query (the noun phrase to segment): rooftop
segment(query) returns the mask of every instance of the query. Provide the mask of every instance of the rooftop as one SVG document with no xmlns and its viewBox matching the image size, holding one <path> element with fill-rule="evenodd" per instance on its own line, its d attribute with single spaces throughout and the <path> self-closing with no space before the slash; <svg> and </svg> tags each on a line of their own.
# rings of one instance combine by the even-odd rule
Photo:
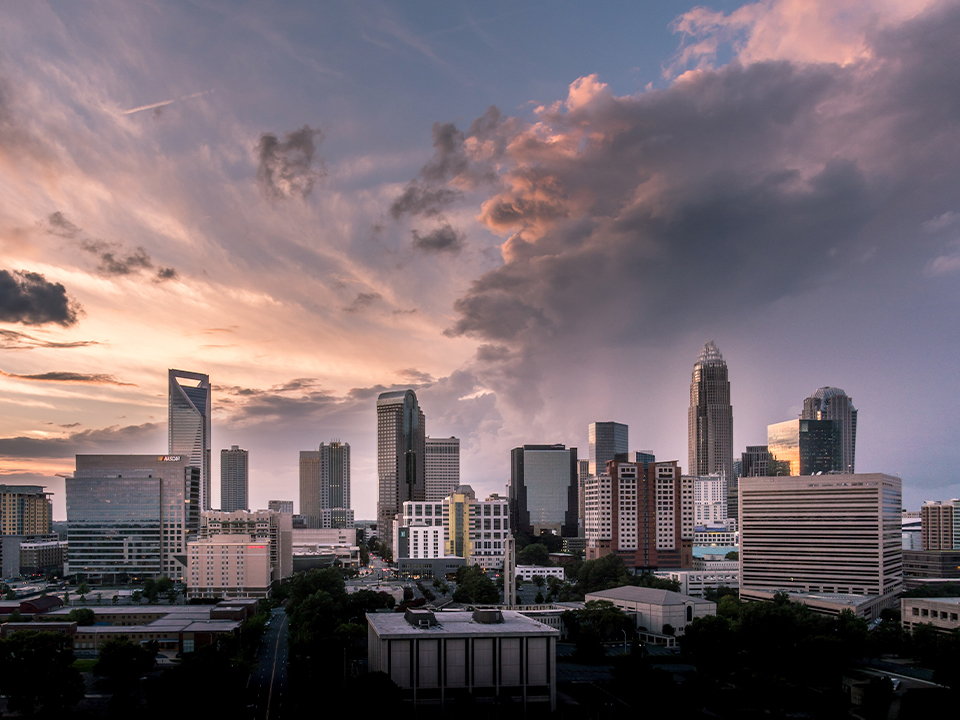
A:
<svg viewBox="0 0 960 720">
<path fill-rule="evenodd" d="M 439 611 L 433 614 L 437 623 L 428 627 L 412 625 L 402 613 L 385 613 L 367 614 L 367 620 L 380 638 L 415 637 L 449 635 L 530 635 L 559 637 L 559 631 L 515 611 L 503 610 L 502 614 L 503 622 L 487 623 L 475 621 L 473 612 L 457 611 Z"/>
<path fill-rule="evenodd" d="M 617 600 L 631 602 L 645 603 L 664 606 L 673 605 L 681 605 L 689 602 L 702 603 L 710 601 L 667 590 L 633 586 L 624 586 L 616 588 L 586 594 L 586 600 Z"/>
</svg>

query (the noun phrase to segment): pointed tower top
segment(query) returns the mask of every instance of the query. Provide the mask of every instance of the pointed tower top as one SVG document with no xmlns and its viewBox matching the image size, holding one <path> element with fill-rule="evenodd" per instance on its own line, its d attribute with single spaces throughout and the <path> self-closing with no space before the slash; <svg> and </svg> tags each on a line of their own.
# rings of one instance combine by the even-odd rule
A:
<svg viewBox="0 0 960 720">
<path fill-rule="evenodd" d="M 713 340 L 706 342 L 698 356 L 697 365 L 715 365 L 726 364 L 719 350 Z"/>
</svg>

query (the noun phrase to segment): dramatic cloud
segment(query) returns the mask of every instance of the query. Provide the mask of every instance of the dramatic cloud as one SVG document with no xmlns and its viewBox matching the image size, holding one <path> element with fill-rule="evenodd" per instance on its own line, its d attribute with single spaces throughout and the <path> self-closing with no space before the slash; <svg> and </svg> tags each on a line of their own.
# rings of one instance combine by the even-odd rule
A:
<svg viewBox="0 0 960 720">
<path fill-rule="evenodd" d="M 136 387 L 135 383 L 122 382 L 112 375 L 104 374 L 90 374 L 59 371 L 55 371 L 37 374 L 21 374 L 9 373 L 0 369 L 0 376 L 29 381 L 77 384 L 90 384 L 124 386 Z"/>
<path fill-rule="evenodd" d="M 320 129 L 305 125 L 301 128 L 284 134 L 284 140 L 280 140 L 273 133 L 262 133 L 257 149 L 259 164 L 257 177 L 262 189 L 267 196 L 273 199 L 282 199 L 297 195 L 304 199 L 310 195 L 315 183 L 326 175 L 322 159 L 315 157 L 318 144 L 323 141 L 324 135 Z"/>
<path fill-rule="evenodd" d="M 429 383 L 434 381 L 434 379 L 429 373 L 418 370 L 414 368 L 408 368 L 404 369 L 396 370 L 396 374 L 403 379 L 413 383 Z"/>
<path fill-rule="evenodd" d="M 454 189 L 443 187 L 433 187 L 424 184 L 417 180 L 412 180 L 406 187 L 401 195 L 395 200 L 390 209 L 391 215 L 398 220 L 403 214 L 420 215 L 428 217 L 438 215 L 444 207 L 454 202 L 461 194 Z"/>
<path fill-rule="evenodd" d="M 16 350 L 25 349 L 44 348 L 63 349 L 84 347 L 101 344 L 95 341 L 56 342 L 39 339 L 30 335 L 18 331 L 6 330 L 0 330 L 0 349 Z"/>
<path fill-rule="evenodd" d="M 161 451 L 165 445 L 156 443 L 165 430 L 165 423 L 145 423 L 140 425 L 124 426 L 114 426 L 71 433 L 64 437 L 22 437 L 0 438 L 0 457 L 11 458 L 69 458 L 76 454 L 109 452 L 113 448 L 122 447 L 124 452 L 137 452 L 136 448 L 140 448 L 139 452 Z M 154 443 L 148 447 L 147 442 Z"/>
<path fill-rule="evenodd" d="M 464 234 L 455 230 L 450 224 L 446 224 L 422 236 L 416 230 L 412 231 L 414 248 L 430 253 L 459 253 L 462 247 L 464 239 Z"/>
<path fill-rule="evenodd" d="M 125 253 L 119 244 L 95 240 L 82 240 L 79 245 L 81 249 L 96 256 L 99 260 L 98 271 L 105 275 L 123 276 L 153 270 L 155 266 L 148 252 L 141 246 L 136 247 L 133 251 Z M 177 271 L 173 268 L 160 267 L 157 271 L 155 277 L 158 282 L 177 278 Z"/>
<path fill-rule="evenodd" d="M 51 234 L 70 239 L 74 238 L 81 232 L 81 228 L 69 221 L 61 211 L 56 211 L 48 216 L 47 221 L 48 223 L 47 232 Z"/>
<path fill-rule="evenodd" d="M 0 322 L 17 322 L 30 325 L 53 323 L 66 327 L 76 324 L 81 307 L 68 297 L 62 284 L 48 282 L 42 274 L 26 271 L 14 271 L 0 270 Z"/>
<path fill-rule="evenodd" d="M 343 311 L 351 313 L 358 313 L 363 311 L 370 307 L 374 302 L 382 299 L 381 293 L 359 293 L 355 299 L 349 305 L 342 308 Z"/>
</svg>

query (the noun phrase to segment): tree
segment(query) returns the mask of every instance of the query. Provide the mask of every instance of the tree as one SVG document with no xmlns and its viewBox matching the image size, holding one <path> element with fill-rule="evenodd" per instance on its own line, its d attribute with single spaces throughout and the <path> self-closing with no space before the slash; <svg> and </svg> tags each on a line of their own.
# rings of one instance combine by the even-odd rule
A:
<svg viewBox="0 0 960 720">
<path fill-rule="evenodd" d="M 9 711 L 31 716 L 39 708 L 54 714 L 78 703 L 84 696 L 84 685 L 80 672 L 73 667 L 74 657 L 67 638 L 57 633 L 29 631 L 19 631 L 0 641 L 0 694 L 6 695 Z"/>
<path fill-rule="evenodd" d="M 80 597 L 81 603 L 85 603 L 85 596 L 90 592 L 90 588 L 88 584 L 84 581 L 78 585 L 77 592 Z"/>
<path fill-rule="evenodd" d="M 562 618 L 575 645 L 577 658 L 582 661 L 593 662 L 601 660 L 605 655 L 602 643 L 608 640 L 622 639 L 623 632 L 632 637 L 635 627 L 633 621 L 621 610 L 608 601 L 588 601 L 582 610 L 564 612 Z"/>
<path fill-rule="evenodd" d="M 725 558 L 729 560 L 738 560 L 739 558 L 739 552 L 734 550 L 735 551 L 730 551 L 726 553 Z"/>
<path fill-rule="evenodd" d="M 542 588 L 546 582 L 542 576 L 536 575 L 533 579 L 534 584 L 539 588 Z"/>
<path fill-rule="evenodd" d="M 543 604 L 544 602 L 544 597 L 541 591 L 538 590 L 538 591 L 535 597 L 535 603 L 538 604 Z"/>
<path fill-rule="evenodd" d="M 550 566 L 549 551 L 546 545 L 538 542 L 528 545 L 517 553 L 517 564 L 531 566 Z"/>
<path fill-rule="evenodd" d="M 131 599 L 134 604 L 140 604 L 142 597 L 142 591 L 138 589 L 133 591 L 131 595 Z"/>
<path fill-rule="evenodd" d="M 70 620 L 76 622 L 78 626 L 91 626 L 95 624 L 96 618 L 94 611 L 88 608 L 76 608 L 71 610 L 68 616 Z"/>
<path fill-rule="evenodd" d="M 470 567 L 464 566 L 458 569 L 456 576 L 457 588 L 454 592 L 453 601 L 467 604 L 478 603 L 489 604 L 499 602 L 500 594 L 492 580 L 487 576 L 479 566 L 475 565 Z"/>
<path fill-rule="evenodd" d="M 125 635 L 109 640 L 100 646 L 97 662 L 93 669 L 94 675 L 103 678 L 110 690 L 116 694 L 131 695 L 139 689 L 139 678 L 152 669 L 160 647 L 156 641 L 151 641 L 145 644 L 131 642 Z"/>
</svg>

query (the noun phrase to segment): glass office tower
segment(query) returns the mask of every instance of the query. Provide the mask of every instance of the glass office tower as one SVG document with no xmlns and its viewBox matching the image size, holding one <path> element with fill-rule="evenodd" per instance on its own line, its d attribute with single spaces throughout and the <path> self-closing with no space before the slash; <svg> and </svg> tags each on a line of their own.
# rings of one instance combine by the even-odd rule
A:
<svg viewBox="0 0 960 720">
<path fill-rule="evenodd" d="M 578 506 L 579 466 L 576 447 L 567 449 L 563 444 L 551 445 L 527 445 L 511 450 L 511 481 L 509 487 L 511 512 L 514 528 L 535 536 L 545 532 L 575 538 L 578 534 Z"/>
<path fill-rule="evenodd" d="M 607 462 L 616 459 L 616 455 L 625 455 L 628 451 L 628 426 L 622 423 L 612 422 L 593 422 L 588 427 L 588 448 L 589 470 L 590 476 L 605 472 Z"/>
<path fill-rule="evenodd" d="M 841 453 L 840 430 L 833 421 L 797 419 L 768 426 L 768 446 L 769 458 L 775 463 L 772 468 L 777 475 L 799 476 L 841 471 Z"/>
<path fill-rule="evenodd" d="M 821 420 L 833 420 L 840 431 L 841 454 L 840 465 L 843 472 L 848 473 L 855 473 L 855 457 L 857 422 L 857 411 L 851 400 L 842 389 L 828 386 L 819 388 L 809 397 L 804 400 L 802 419 Z"/>
<path fill-rule="evenodd" d="M 200 468 L 201 480 L 201 510 L 211 510 L 211 387 L 208 375 L 172 369 L 169 373 L 168 432 L 169 443 L 168 452 L 172 455 L 184 456 L 196 467 Z"/>
<path fill-rule="evenodd" d="M 378 501 L 378 532 L 381 542 L 392 544 L 394 520 L 406 500 L 425 500 L 425 418 L 413 390 L 381 393 L 377 399 Z"/>
</svg>

